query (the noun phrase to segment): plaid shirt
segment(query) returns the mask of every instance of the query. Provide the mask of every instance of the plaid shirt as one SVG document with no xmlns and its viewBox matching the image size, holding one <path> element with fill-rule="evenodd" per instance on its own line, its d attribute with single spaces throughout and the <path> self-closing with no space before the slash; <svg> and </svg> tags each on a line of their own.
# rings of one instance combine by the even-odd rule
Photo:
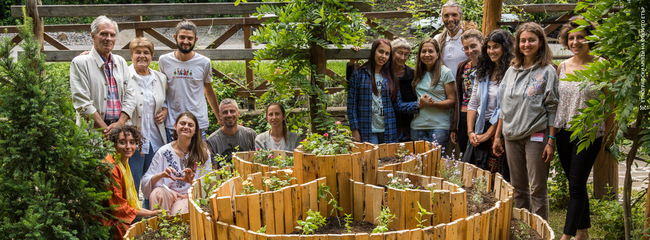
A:
<svg viewBox="0 0 650 240">
<path fill-rule="evenodd" d="M 104 67 L 104 71 L 106 75 L 107 79 L 108 87 L 108 91 L 106 103 L 106 109 L 105 120 L 115 120 L 119 119 L 121 113 L 122 107 L 120 100 L 116 81 L 113 75 L 113 62 L 111 55 L 110 53 L 108 59 L 105 59 L 102 55 L 102 59 L 105 62 Z"/>
<path fill-rule="evenodd" d="M 366 142 L 370 140 L 372 120 L 372 98 L 373 94 L 372 89 L 370 71 L 366 68 L 362 68 L 355 71 L 351 77 L 348 86 L 347 111 L 350 129 L 359 131 L 362 141 Z M 384 135 L 386 143 L 398 142 L 397 126 L 395 114 L 395 111 L 412 114 L 418 112 L 417 101 L 413 102 L 402 102 L 401 95 L 398 90 L 398 95 L 395 102 L 391 101 L 387 89 L 387 80 L 384 79 L 381 88 L 381 93 L 384 110 L 385 131 Z"/>
</svg>

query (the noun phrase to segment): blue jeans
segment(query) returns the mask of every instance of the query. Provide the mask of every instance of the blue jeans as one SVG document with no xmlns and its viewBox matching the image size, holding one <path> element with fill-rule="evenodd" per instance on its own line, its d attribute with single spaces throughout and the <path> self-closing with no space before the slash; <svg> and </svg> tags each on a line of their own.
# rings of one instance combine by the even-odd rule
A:
<svg viewBox="0 0 650 240">
<path fill-rule="evenodd" d="M 380 133 L 371 133 L 370 136 L 369 142 L 373 144 L 380 144 L 385 143 L 384 133 L 382 132 Z"/>
<path fill-rule="evenodd" d="M 436 142 L 443 147 L 443 156 L 445 156 L 445 150 L 447 147 L 449 139 L 449 130 L 435 129 L 423 130 L 419 130 L 411 129 L 411 139 L 414 141 L 425 140 L 423 141 Z"/>
<path fill-rule="evenodd" d="M 167 142 L 170 143 L 174 141 L 176 139 L 173 139 L 173 134 L 175 130 L 172 128 L 166 128 Z M 206 141 L 207 141 L 207 128 L 202 128 L 204 129 L 200 129 L 202 136 L 203 140 Z"/>
</svg>

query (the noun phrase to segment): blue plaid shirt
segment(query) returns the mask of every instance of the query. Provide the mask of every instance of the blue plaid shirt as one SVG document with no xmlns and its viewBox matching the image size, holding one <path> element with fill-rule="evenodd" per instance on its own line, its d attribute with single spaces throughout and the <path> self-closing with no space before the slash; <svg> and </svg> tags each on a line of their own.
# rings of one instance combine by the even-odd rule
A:
<svg viewBox="0 0 650 240">
<path fill-rule="evenodd" d="M 370 71 L 366 68 L 360 68 L 353 73 L 348 83 L 347 113 L 350 129 L 359 131 L 362 142 L 369 142 L 372 131 L 371 129 L 372 121 L 372 88 Z M 387 88 L 387 81 L 385 78 L 381 87 L 381 92 L 384 109 L 384 114 L 385 128 L 384 137 L 386 143 L 398 142 L 397 126 L 395 112 L 414 114 L 418 112 L 417 101 L 413 102 L 402 102 L 401 95 L 398 90 L 398 95 L 395 102 L 391 101 Z"/>
</svg>

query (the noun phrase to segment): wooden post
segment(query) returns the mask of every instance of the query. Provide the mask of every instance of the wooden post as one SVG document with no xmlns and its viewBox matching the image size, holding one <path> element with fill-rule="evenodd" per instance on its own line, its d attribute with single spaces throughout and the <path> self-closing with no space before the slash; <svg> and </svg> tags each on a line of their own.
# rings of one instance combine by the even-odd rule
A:
<svg viewBox="0 0 650 240">
<path fill-rule="evenodd" d="M 247 89 L 251 90 L 255 89 L 254 79 L 254 75 L 252 67 L 250 63 L 250 60 L 246 60 L 245 63 Z M 247 49 L 251 49 L 252 47 L 251 40 L 250 42 L 250 37 L 252 32 L 251 27 L 250 25 L 244 25 L 243 29 L 244 35 L 244 48 Z M 248 109 L 253 110 L 255 110 L 255 98 L 249 94 L 248 97 Z M 243 18 L 244 17 L 248 17 L 251 15 L 249 14 L 244 14 Z"/>
<path fill-rule="evenodd" d="M 501 18 L 502 4 L 502 0 L 484 0 L 483 19 L 482 28 L 482 32 L 485 37 L 491 32 L 499 27 L 497 23 Z"/>
<path fill-rule="evenodd" d="M 44 30 L 43 19 L 39 15 L 38 11 L 37 6 L 42 5 L 41 0 L 25 0 L 26 13 L 28 17 L 32 18 L 33 30 L 34 35 L 34 39 L 37 40 L 41 48 L 42 52 L 44 48 Z"/>
<path fill-rule="evenodd" d="M 605 144 L 603 144 L 593 166 L 593 182 L 594 198 L 598 199 L 609 198 L 613 199 L 617 199 L 618 187 L 618 179 L 619 181 L 618 172 L 618 163 L 609 151 L 605 150 Z"/>
</svg>

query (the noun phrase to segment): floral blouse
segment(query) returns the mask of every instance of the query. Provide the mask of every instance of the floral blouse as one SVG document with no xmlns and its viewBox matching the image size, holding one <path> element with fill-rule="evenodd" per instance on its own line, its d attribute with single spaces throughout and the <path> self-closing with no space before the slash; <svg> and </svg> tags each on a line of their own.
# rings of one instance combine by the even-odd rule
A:
<svg viewBox="0 0 650 240">
<path fill-rule="evenodd" d="M 470 74 L 474 73 L 476 71 L 476 67 L 471 65 L 471 62 L 468 62 L 463 68 L 462 74 L 461 79 L 462 77 L 462 85 L 463 91 L 462 100 L 460 104 L 461 107 L 467 107 L 470 100 L 471 94 L 472 92 L 473 78 L 470 78 Z"/>
<path fill-rule="evenodd" d="M 590 89 L 592 85 L 591 83 L 587 83 L 582 89 L 580 88 L 581 82 L 567 81 L 567 77 L 565 67 L 564 61 L 560 66 L 560 71 L 559 76 L 560 80 L 558 88 L 559 100 L 554 125 L 559 128 L 568 129 L 572 126 L 569 123 L 573 117 L 580 114 L 579 109 L 583 109 L 587 107 L 586 102 L 590 100 L 598 98 L 598 91 Z M 603 136 L 605 131 L 605 125 L 601 124 L 597 134 L 597 138 Z"/>
</svg>

